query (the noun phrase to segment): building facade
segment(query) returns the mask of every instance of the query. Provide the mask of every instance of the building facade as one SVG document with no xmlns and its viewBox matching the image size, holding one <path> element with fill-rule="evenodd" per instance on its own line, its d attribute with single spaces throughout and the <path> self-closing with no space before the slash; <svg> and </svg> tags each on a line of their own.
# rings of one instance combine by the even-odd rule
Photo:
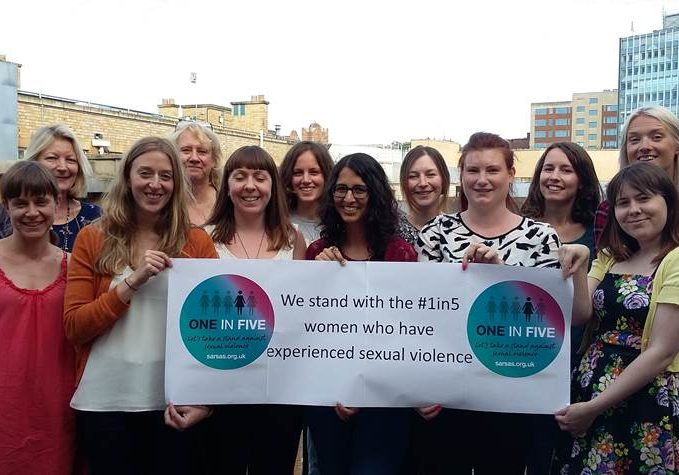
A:
<svg viewBox="0 0 679 475">
<path fill-rule="evenodd" d="M 539 150 L 548 147 L 552 142 L 569 141 L 577 143 L 587 150 L 616 149 L 618 145 L 617 137 L 618 107 L 618 95 L 616 90 L 606 90 L 597 92 L 574 93 L 570 101 L 531 103 L 531 119 L 530 148 Z"/>
<path fill-rule="evenodd" d="M 618 126 L 622 125 L 631 112 L 640 107 L 659 105 L 667 108 L 679 117 L 679 14 L 664 15 L 662 29 L 647 33 L 620 38 L 619 49 L 619 68 L 618 87 L 619 91 L 618 108 Z"/>
</svg>

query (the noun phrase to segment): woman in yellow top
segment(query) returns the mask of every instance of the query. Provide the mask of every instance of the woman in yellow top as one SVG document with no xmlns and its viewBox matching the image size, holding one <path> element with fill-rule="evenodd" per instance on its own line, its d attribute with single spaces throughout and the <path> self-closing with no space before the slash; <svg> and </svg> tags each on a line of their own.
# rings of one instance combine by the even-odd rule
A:
<svg viewBox="0 0 679 475">
<path fill-rule="evenodd" d="M 586 272 L 589 250 L 583 245 L 567 245 L 562 248 L 560 260 L 565 275 L 573 275 L 575 292 L 572 324 L 582 324 L 595 317 L 600 323 L 592 342 L 573 375 L 573 404 L 557 412 L 556 419 L 562 429 L 575 437 L 562 451 L 559 462 L 560 473 L 674 473 L 679 447 L 679 382 L 677 356 L 679 349 L 679 249 L 679 197 L 672 181 L 663 170 L 650 164 L 638 163 L 622 169 L 608 185 L 607 198 L 614 211 L 614 219 L 610 219 L 604 228 L 600 243 L 601 249 L 588 276 Z"/>
</svg>

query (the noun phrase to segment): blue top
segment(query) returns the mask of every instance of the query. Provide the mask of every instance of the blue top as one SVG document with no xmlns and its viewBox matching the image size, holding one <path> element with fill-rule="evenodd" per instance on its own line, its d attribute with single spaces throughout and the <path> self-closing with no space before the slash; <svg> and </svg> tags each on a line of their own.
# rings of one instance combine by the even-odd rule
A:
<svg viewBox="0 0 679 475">
<path fill-rule="evenodd" d="M 94 204 L 82 201 L 80 200 L 81 208 L 77 216 L 64 224 L 58 225 L 56 224 L 52 226 L 52 230 L 58 238 L 57 246 L 68 252 L 72 252 L 76 236 L 81 229 L 96 219 L 101 215 L 101 208 Z M 8 214 L 0 207 L 0 238 L 4 238 L 12 233 L 11 223 Z"/>
</svg>

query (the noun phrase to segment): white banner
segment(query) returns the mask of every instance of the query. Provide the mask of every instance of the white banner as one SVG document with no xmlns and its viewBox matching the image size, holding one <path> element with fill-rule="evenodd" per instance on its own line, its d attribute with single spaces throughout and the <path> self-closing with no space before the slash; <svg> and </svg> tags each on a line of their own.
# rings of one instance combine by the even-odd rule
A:
<svg viewBox="0 0 679 475">
<path fill-rule="evenodd" d="M 558 270 L 475 264 L 462 272 L 460 264 L 351 262 L 344 267 L 335 262 L 250 260 L 175 259 L 169 275 L 165 388 L 167 400 L 177 404 L 269 403 L 329 406 L 338 402 L 355 407 L 418 407 L 440 402 L 444 407 L 500 412 L 551 413 L 569 403 L 569 353 L 572 282 L 563 280 Z"/>
</svg>

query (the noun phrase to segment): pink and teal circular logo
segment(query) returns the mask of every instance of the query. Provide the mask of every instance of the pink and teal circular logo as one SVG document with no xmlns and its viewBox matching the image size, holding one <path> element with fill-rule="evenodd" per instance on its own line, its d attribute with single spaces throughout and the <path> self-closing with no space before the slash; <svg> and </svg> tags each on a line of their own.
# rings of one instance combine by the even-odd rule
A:
<svg viewBox="0 0 679 475">
<path fill-rule="evenodd" d="M 503 376 L 520 378 L 536 374 L 551 364 L 561 350 L 565 332 L 565 324 L 562 311 L 556 301 L 544 290 L 530 283 L 518 281 L 504 281 L 488 287 L 473 303 L 468 317 L 467 330 L 469 342 L 473 352 L 482 364 L 492 371 Z"/>
<path fill-rule="evenodd" d="M 202 282 L 191 291 L 183 304 L 180 316 L 180 330 L 182 339 L 187 349 L 194 358 L 204 365 L 217 369 L 236 369 L 247 365 L 254 361 L 264 352 L 268 345 L 274 330 L 274 313 L 270 299 L 261 287 L 250 279 L 237 275 L 226 274 L 212 277 Z"/>
</svg>

